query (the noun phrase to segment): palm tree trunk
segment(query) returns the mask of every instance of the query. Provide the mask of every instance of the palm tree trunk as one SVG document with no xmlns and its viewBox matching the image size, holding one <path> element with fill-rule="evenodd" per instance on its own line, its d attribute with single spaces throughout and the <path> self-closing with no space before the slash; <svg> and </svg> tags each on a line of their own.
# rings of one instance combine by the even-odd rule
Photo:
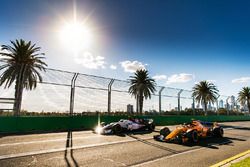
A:
<svg viewBox="0 0 250 167">
<path fill-rule="evenodd" d="M 140 113 L 139 112 L 139 97 L 140 96 L 136 95 L 136 114 Z"/>
<path fill-rule="evenodd" d="M 15 94 L 14 109 L 14 116 L 18 116 L 20 115 L 21 107 L 22 95 L 23 91 L 23 87 L 22 83 L 18 80 L 16 80 L 15 90 Z"/>
<path fill-rule="evenodd" d="M 18 102 L 19 94 L 18 96 L 19 92 L 19 86 L 20 88 L 19 84 L 18 79 L 16 79 L 15 88 L 15 95 L 14 93 L 15 98 L 13 110 L 14 110 L 14 116 L 17 116 L 18 114 L 18 106 L 17 108 L 18 104 Z"/>
<path fill-rule="evenodd" d="M 20 85 L 19 93 L 18 102 L 17 111 L 18 111 L 17 115 L 19 116 L 21 112 L 22 96 L 23 94 L 23 84 Z"/>
<path fill-rule="evenodd" d="M 20 73 L 19 74 L 16 79 L 15 91 L 15 95 L 14 110 L 14 116 L 19 116 L 21 111 L 21 107 L 22 99 L 23 90 L 24 76 L 26 69 L 25 65 L 21 65 Z"/>
<path fill-rule="evenodd" d="M 207 104 L 206 100 L 204 100 L 204 104 L 205 116 L 207 116 Z"/>
<path fill-rule="evenodd" d="M 143 105 L 143 96 L 144 95 L 140 94 L 139 99 L 139 110 L 141 115 L 142 115 Z"/>
</svg>

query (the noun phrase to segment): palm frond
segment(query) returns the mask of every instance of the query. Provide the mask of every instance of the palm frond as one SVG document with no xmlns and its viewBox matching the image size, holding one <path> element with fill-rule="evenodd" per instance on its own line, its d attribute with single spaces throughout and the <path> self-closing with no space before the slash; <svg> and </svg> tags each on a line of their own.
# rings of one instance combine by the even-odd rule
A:
<svg viewBox="0 0 250 167">
<path fill-rule="evenodd" d="M 22 39 L 19 40 L 11 41 L 11 45 L 2 45 L 2 50 L 8 52 L 0 52 L 0 55 L 4 57 L 2 59 L 4 63 L 4 64 L 0 66 L 0 70 L 6 69 L 5 70 L 1 75 L 0 86 L 4 84 L 5 82 L 5 87 L 10 87 L 12 83 L 16 80 L 19 75 L 23 76 L 22 79 L 23 77 L 22 83 L 25 88 L 30 90 L 36 87 L 37 83 L 38 82 L 42 81 L 42 76 L 41 76 L 39 71 L 45 71 L 45 67 L 48 65 L 43 61 L 42 60 L 46 57 L 42 56 L 45 54 L 39 52 L 41 48 L 40 47 L 36 47 L 36 45 L 31 43 L 31 41 L 26 42 Z M 25 65 L 26 70 L 21 73 L 20 68 L 20 67 Z"/>
<path fill-rule="evenodd" d="M 208 103 L 210 102 L 214 104 L 217 100 L 218 94 L 219 96 L 218 92 L 219 92 L 216 86 L 212 83 L 206 81 L 202 81 L 196 84 L 195 85 L 192 90 L 192 95 L 196 101 L 196 102 L 201 103 Z"/>
</svg>

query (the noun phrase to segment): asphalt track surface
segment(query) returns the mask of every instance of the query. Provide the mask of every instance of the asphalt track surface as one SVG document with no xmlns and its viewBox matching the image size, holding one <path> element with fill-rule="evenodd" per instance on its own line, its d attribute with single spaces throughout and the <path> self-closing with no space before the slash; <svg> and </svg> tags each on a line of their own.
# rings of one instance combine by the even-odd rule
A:
<svg viewBox="0 0 250 167">
<path fill-rule="evenodd" d="M 165 166 L 163 167 L 172 166 L 209 166 L 242 152 L 250 149 L 250 124 L 249 120 L 244 122 L 235 122 L 221 123 L 224 127 L 224 138 L 211 138 L 200 140 L 199 145 L 181 145 L 154 141 L 152 137 L 159 132 L 145 133 L 126 134 L 119 136 L 112 135 L 104 136 L 95 134 L 91 131 L 71 132 L 21 135 L 0 136 L 0 167 L 11 166 L 19 166 L 23 167 L 30 166 L 91 166 L 96 167 L 105 166 L 109 167 L 116 166 Z M 176 126 L 168 126 L 172 129 Z M 156 131 L 160 129 L 160 127 L 156 127 Z"/>
</svg>

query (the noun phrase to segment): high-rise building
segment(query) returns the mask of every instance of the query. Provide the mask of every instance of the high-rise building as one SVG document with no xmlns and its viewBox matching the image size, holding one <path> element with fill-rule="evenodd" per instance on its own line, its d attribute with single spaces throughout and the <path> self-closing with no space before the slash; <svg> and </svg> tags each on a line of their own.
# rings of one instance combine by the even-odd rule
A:
<svg viewBox="0 0 250 167">
<path fill-rule="evenodd" d="M 207 109 L 211 111 L 212 109 L 212 105 L 210 101 L 208 104 L 208 105 Z"/>
<path fill-rule="evenodd" d="M 234 107 L 236 104 L 236 100 L 235 96 L 232 95 L 230 98 L 231 98 L 231 103 Z"/>
<path fill-rule="evenodd" d="M 228 109 L 231 110 L 235 109 L 237 104 L 236 101 L 236 100 L 235 96 L 231 95 L 233 96 L 228 97 L 227 101 L 228 105 Z"/>
<path fill-rule="evenodd" d="M 133 105 L 129 104 L 127 106 L 127 113 L 133 113 L 134 112 L 133 109 Z"/>
<path fill-rule="evenodd" d="M 221 99 L 219 102 L 219 108 L 224 108 L 224 101 Z"/>
</svg>

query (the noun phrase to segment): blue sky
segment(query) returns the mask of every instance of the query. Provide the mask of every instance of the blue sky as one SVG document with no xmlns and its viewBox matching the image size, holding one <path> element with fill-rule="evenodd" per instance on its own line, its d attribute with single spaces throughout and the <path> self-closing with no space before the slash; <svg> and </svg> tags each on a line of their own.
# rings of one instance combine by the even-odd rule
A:
<svg viewBox="0 0 250 167">
<path fill-rule="evenodd" d="M 189 89 L 193 87 L 195 83 L 201 80 L 210 80 L 217 85 L 221 93 L 226 95 L 237 94 L 241 87 L 250 85 L 250 68 L 249 64 L 250 58 L 250 1 L 212 0 L 207 1 L 189 0 L 162 1 L 138 0 L 92 0 L 86 1 L 74 0 L 2 0 L 0 9 L 0 44 L 9 44 L 9 40 L 21 38 L 32 41 L 42 47 L 42 51 L 46 53 L 47 62 L 50 68 L 56 68 L 90 74 L 99 75 L 121 79 L 127 79 L 136 68 L 147 68 L 152 77 L 156 78 L 159 85 Z M 74 10 L 77 21 L 85 25 L 91 34 L 91 45 L 87 46 L 76 51 L 72 43 L 60 34 L 66 23 L 71 23 L 74 19 Z"/>
</svg>

